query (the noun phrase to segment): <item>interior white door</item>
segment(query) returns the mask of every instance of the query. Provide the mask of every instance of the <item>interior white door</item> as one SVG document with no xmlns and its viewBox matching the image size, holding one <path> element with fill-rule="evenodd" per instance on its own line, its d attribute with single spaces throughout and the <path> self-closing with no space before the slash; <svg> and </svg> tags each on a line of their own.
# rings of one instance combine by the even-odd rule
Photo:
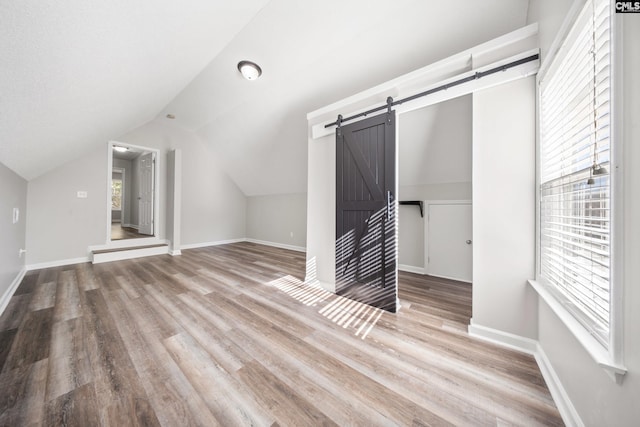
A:
<svg viewBox="0 0 640 427">
<path fill-rule="evenodd" d="M 154 159 L 154 153 L 147 153 L 140 156 L 139 169 L 140 188 L 139 203 L 139 229 L 139 234 L 154 235 L 154 202 L 153 198 L 154 192 L 154 168 L 155 164 Z"/>
<path fill-rule="evenodd" d="M 453 279 L 468 282 L 472 282 L 472 209 L 471 204 L 428 204 L 427 257 L 427 273 L 434 276 Z"/>
</svg>

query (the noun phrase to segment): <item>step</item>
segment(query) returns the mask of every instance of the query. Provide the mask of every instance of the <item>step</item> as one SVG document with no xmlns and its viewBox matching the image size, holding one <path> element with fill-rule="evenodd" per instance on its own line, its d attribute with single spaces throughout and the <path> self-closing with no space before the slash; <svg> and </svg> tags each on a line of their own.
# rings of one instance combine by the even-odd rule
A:
<svg viewBox="0 0 640 427">
<path fill-rule="evenodd" d="M 97 250 L 92 250 L 92 263 L 95 264 L 121 260 L 145 257 L 150 256 L 166 254 L 168 253 L 169 247 L 167 243 L 161 243 L 159 244 L 155 244 L 139 246 L 112 248 Z"/>
</svg>

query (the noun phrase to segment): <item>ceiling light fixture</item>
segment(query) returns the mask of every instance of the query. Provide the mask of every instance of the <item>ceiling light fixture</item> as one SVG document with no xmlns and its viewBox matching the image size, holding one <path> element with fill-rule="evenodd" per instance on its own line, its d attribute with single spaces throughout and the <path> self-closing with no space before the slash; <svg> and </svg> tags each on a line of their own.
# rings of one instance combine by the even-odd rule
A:
<svg viewBox="0 0 640 427">
<path fill-rule="evenodd" d="M 237 67 L 241 74 L 248 80 L 256 80 L 262 73 L 261 67 L 253 62 L 244 60 L 238 63 Z"/>
<path fill-rule="evenodd" d="M 114 145 L 114 150 L 120 152 L 124 152 L 128 151 L 128 149 L 127 147 L 115 146 Z"/>
<path fill-rule="evenodd" d="M 166 118 L 171 119 L 175 119 L 175 115 L 171 114 L 168 114 L 167 113 Z"/>
</svg>

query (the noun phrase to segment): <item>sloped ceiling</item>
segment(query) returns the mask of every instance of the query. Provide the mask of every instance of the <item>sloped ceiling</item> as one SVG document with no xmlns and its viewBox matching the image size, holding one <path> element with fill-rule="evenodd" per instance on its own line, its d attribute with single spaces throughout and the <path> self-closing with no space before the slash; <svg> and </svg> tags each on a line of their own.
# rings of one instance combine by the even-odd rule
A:
<svg viewBox="0 0 640 427">
<path fill-rule="evenodd" d="M 397 153 L 400 166 L 398 180 L 399 186 L 410 186 L 472 182 L 472 95 L 463 96 L 403 114 L 399 128 L 399 144 Z"/>
<path fill-rule="evenodd" d="M 107 0 L 30 0 L 22 1 L 0 0 L 0 161 L 23 177 L 29 180 L 82 155 L 102 144 L 153 119 L 216 55 L 220 53 L 265 4 L 268 0 L 180 0 Z"/>
<path fill-rule="evenodd" d="M 453 2 L 431 0 L 215 1 L 210 0 L 109 2 L 71 0 L 65 1 L 12 2 L 0 0 L 0 52 L 2 64 L 0 71 L 0 161 L 29 180 L 66 161 L 71 155 L 107 142 L 152 119 L 174 114 L 176 123 L 196 133 L 216 155 L 227 172 L 246 195 L 306 192 L 307 138 L 306 113 L 330 103 L 526 25 L 527 0 L 465 0 Z M 260 63 L 264 74 L 256 82 L 243 81 L 235 66 L 243 58 Z"/>
</svg>

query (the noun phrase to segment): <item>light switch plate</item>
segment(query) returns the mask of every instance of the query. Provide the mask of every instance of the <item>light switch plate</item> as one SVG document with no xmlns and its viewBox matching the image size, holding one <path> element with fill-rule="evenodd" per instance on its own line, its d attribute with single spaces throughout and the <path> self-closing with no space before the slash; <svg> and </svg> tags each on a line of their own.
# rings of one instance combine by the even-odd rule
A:
<svg viewBox="0 0 640 427">
<path fill-rule="evenodd" d="M 88 195 L 87 191 L 77 191 L 77 198 L 87 198 L 88 196 Z"/>
<path fill-rule="evenodd" d="M 15 207 L 17 208 L 13 208 L 13 224 L 16 224 L 19 220 L 19 208 Z"/>
</svg>

